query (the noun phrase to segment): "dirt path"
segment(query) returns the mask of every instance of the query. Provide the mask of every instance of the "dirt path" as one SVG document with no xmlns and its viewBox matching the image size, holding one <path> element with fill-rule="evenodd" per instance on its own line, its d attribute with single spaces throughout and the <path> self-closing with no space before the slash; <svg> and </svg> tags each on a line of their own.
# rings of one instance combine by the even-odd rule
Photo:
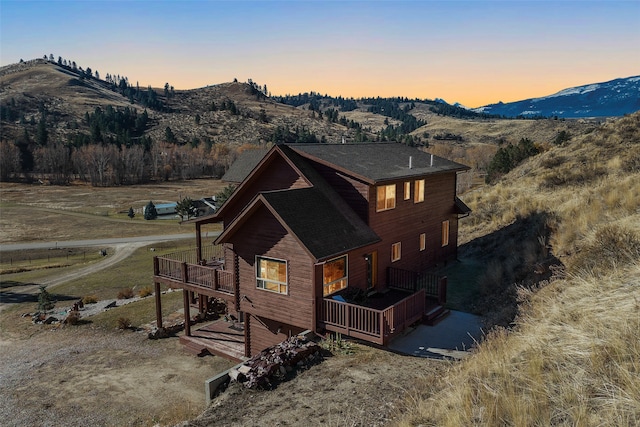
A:
<svg viewBox="0 0 640 427">
<path fill-rule="evenodd" d="M 29 295 L 38 293 L 41 285 L 47 286 L 48 291 L 52 291 L 56 286 L 108 268 L 124 260 L 135 252 L 138 248 L 155 242 L 136 242 L 132 243 L 125 243 L 116 245 L 110 248 L 112 251 L 107 251 L 108 255 L 102 260 L 79 269 L 53 274 L 45 279 L 39 281 L 39 284 L 20 286 L 20 294 L 25 298 Z M 0 312 L 8 306 L 8 304 L 0 302 Z M 12 303 L 20 302 L 19 300 L 13 299 Z"/>
</svg>

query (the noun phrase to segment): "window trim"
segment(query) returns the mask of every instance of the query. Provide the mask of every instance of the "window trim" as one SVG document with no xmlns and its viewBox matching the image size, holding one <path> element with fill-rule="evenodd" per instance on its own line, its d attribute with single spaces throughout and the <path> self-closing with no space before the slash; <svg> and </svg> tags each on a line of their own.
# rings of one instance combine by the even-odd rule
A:
<svg viewBox="0 0 640 427">
<path fill-rule="evenodd" d="M 422 251 L 426 250 L 426 233 L 421 233 L 419 236 L 419 250 Z"/>
<path fill-rule="evenodd" d="M 395 262 L 400 260 L 401 258 L 401 242 L 396 242 L 391 245 L 391 262 Z M 397 255 L 396 257 L 396 253 L 397 251 Z"/>
<path fill-rule="evenodd" d="M 323 285 L 323 297 L 326 297 L 336 293 L 348 287 L 349 270 L 348 265 L 348 254 L 344 254 L 344 255 L 328 260 L 323 264 L 323 277 L 322 281 Z M 338 260 L 344 258 L 345 266 L 345 275 L 340 278 L 327 283 L 324 282 L 325 278 L 324 269 L 326 265 L 330 263 Z M 325 289 L 334 284 L 341 281 L 345 279 L 345 285 L 339 289 L 333 291 L 329 293 L 325 293 Z"/>
<path fill-rule="evenodd" d="M 414 181 L 414 203 L 420 203 L 424 202 L 425 198 L 425 179 L 419 179 Z"/>
<path fill-rule="evenodd" d="M 376 212 L 380 212 L 390 210 L 396 208 L 396 197 L 397 191 L 396 184 L 388 184 L 384 185 L 380 185 L 376 186 Z M 384 188 L 384 208 L 380 208 L 380 190 Z M 387 191 L 391 188 L 393 188 L 393 200 L 388 196 Z M 390 201 L 393 201 L 392 206 L 388 206 Z"/>
<path fill-rule="evenodd" d="M 442 237 L 441 235 L 442 243 L 442 247 L 448 246 L 449 244 L 450 228 L 450 220 L 446 220 L 442 222 L 442 233 L 441 231 Z"/>
<path fill-rule="evenodd" d="M 288 261 L 286 260 L 269 257 L 261 256 L 256 255 L 255 267 L 256 289 L 258 289 L 282 295 L 288 295 L 289 288 L 288 283 L 289 276 L 288 265 Z M 284 263 L 285 267 L 285 282 L 282 282 L 260 277 L 259 275 L 260 269 L 260 260 L 273 261 L 279 263 Z M 272 290 L 258 284 L 262 281 L 263 282 L 268 282 L 277 284 L 279 290 Z M 285 292 L 281 292 L 282 286 L 285 288 Z"/>
</svg>

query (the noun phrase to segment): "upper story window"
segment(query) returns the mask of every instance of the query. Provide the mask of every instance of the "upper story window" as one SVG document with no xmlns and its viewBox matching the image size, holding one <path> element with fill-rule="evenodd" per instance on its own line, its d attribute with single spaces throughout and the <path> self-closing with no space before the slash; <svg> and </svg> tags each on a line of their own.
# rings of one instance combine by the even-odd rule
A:
<svg viewBox="0 0 640 427">
<path fill-rule="evenodd" d="M 282 294 L 287 294 L 288 290 L 287 269 L 287 262 L 282 260 L 273 259 L 260 257 L 256 257 L 256 286 L 258 288 Z"/>
<path fill-rule="evenodd" d="M 393 262 L 397 261 L 401 259 L 401 242 L 397 242 L 397 243 L 392 244 L 391 251 L 391 261 Z"/>
<path fill-rule="evenodd" d="M 450 221 L 446 220 L 442 222 L 442 245 L 443 247 L 448 245 L 450 243 L 449 242 Z"/>
<path fill-rule="evenodd" d="M 323 266 L 323 297 L 334 293 L 347 287 L 348 281 L 347 255 L 326 262 Z"/>
<path fill-rule="evenodd" d="M 410 187 L 411 189 L 411 185 L 410 181 L 406 181 L 405 183 L 404 181 L 404 200 L 409 200 L 411 197 L 411 192 Z"/>
<path fill-rule="evenodd" d="M 414 203 L 424 202 L 425 190 L 425 181 L 426 180 L 423 179 L 419 180 L 415 180 L 414 183 Z"/>
<path fill-rule="evenodd" d="M 420 251 L 424 251 L 426 248 L 426 233 L 421 233 L 419 237 L 419 249 Z"/>
<path fill-rule="evenodd" d="M 378 212 L 395 208 L 396 204 L 396 187 L 395 183 L 390 185 L 383 185 L 377 187 L 377 200 L 376 211 Z"/>
</svg>

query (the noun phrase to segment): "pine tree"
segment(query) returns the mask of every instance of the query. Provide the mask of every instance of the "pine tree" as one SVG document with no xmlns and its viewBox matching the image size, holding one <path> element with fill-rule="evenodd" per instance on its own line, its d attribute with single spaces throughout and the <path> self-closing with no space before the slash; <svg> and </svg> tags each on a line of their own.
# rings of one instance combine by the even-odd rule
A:
<svg viewBox="0 0 640 427">
<path fill-rule="evenodd" d="M 131 207 L 130 207 L 127 215 L 128 215 L 129 218 L 132 219 L 135 217 L 135 213 L 133 208 Z"/>
<path fill-rule="evenodd" d="M 38 309 L 41 311 L 45 311 L 53 309 L 54 305 L 55 305 L 52 297 L 50 293 L 46 289 L 46 285 L 40 285 L 40 292 L 38 296 Z"/>
<path fill-rule="evenodd" d="M 147 220 L 152 220 L 156 219 L 158 215 L 155 206 L 151 200 L 146 206 L 144 210 L 144 219 Z"/>
</svg>

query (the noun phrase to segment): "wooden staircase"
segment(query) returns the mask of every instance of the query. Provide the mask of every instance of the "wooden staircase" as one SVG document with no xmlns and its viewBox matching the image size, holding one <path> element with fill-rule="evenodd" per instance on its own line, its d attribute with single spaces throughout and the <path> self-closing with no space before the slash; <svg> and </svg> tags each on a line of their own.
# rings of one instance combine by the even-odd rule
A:
<svg viewBox="0 0 640 427">
<path fill-rule="evenodd" d="M 436 305 L 428 308 L 423 318 L 423 322 L 429 326 L 433 326 L 435 325 L 445 318 L 451 312 L 442 305 Z"/>
</svg>

